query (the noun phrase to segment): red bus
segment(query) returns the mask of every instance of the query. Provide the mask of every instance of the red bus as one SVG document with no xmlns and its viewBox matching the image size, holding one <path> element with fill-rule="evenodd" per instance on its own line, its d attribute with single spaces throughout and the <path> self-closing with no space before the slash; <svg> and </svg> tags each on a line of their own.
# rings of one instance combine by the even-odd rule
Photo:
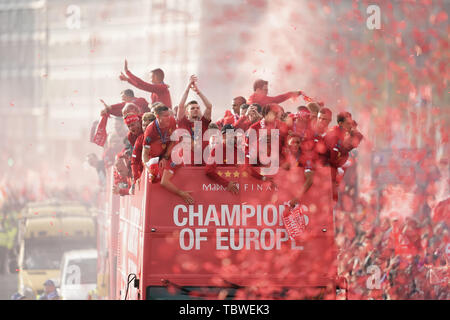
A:
<svg viewBox="0 0 450 320">
<path fill-rule="evenodd" d="M 97 295 L 99 299 L 116 299 L 116 286 L 118 242 L 118 231 L 120 214 L 120 197 L 112 193 L 113 179 L 113 169 L 111 166 L 108 171 L 105 191 L 99 205 L 100 209 L 97 215 L 97 248 L 98 252 L 97 267 Z"/>
<path fill-rule="evenodd" d="M 302 172 L 280 170 L 274 179 L 275 185 L 255 179 L 237 167 L 223 167 L 218 169 L 218 173 L 239 184 L 239 195 L 232 194 L 206 176 L 204 167 L 181 167 L 172 178 L 174 184 L 191 193 L 195 201 L 192 205 L 185 204 L 182 199 L 163 188 L 159 183 L 153 185 L 147 178 L 147 172 L 143 173 L 140 184 L 136 186 L 134 195 L 120 197 L 120 214 L 118 231 L 113 226 L 114 197 L 109 196 L 110 228 L 103 227 L 103 232 L 117 233 L 117 281 L 115 294 L 110 294 L 109 299 L 301 299 L 313 298 L 335 299 L 337 282 L 337 256 L 334 238 L 333 209 L 330 167 L 316 168 L 313 184 L 301 202 L 305 210 L 306 229 L 301 240 L 290 240 L 281 218 L 286 208 L 285 201 L 290 200 L 295 189 L 303 184 L 304 176 Z M 110 234 L 109 252 L 113 252 L 116 235 Z"/>
</svg>

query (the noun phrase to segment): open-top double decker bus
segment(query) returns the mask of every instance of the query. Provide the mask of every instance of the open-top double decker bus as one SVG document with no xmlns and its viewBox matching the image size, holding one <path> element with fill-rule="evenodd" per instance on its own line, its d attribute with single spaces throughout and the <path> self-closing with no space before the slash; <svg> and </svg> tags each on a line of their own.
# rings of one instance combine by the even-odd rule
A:
<svg viewBox="0 0 450 320">
<path fill-rule="evenodd" d="M 301 201 L 305 215 L 306 228 L 301 238 L 291 240 L 283 224 L 282 216 L 287 208 L 284 203 L 292 198 L 294 193 L 304 182 L 303 171 L 281 171 L 274 177 L 274 182 L 257 180 L 240 167 L 218 167 L 218 173 L 239 184 L 239 193 L 235 196 L 206 176 L 204 167 L 181 167 L 174 176 L 173 183 L 190 192 L 195 200 L 194 204 L 188 205 L 179 197 L 169 192 L 158 183 L 152 185 L 145 171 L 133 195 L 120 197 L 119 227 L 116 234 L 106 235 L 111 239 L 118 240 L 116 244 L 111 244 L 107 251 L 111 253 L 117 244 L 117 274 L 116 292 L 109 295 L 110 299 L 293 299 L 319 298 L 332 299 L 336 298 L 337 274 L 336 260 L 337 254 L 334 239 L 331 181 L 329 167 L 316 168 L 312 186 Z M 104 232 L 114 233 L 114 228 L 103 228 Z M 114 196 L 109 198 L 111 209 L 114 201 Z"/>
</svg>

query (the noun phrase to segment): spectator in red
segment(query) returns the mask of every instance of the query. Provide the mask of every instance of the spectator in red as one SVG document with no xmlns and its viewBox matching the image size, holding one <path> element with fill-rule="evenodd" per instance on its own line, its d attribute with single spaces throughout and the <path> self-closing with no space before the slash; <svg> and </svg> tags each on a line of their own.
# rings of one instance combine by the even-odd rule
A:
<svg viewBox="0 0 450 320">
<path fill-rule="evenodd" d="M 170 157 L 170 154 L 174 144 L 170 139 L 171 134 L 176 130 L 176 122 L 174 118 L 170 116 L 168 106 L 157 106 L 154 111 L 156 118 L 146 129 L 144 133 L 142 155 L 142 160 L 145 166 L 150 170 L 151 161 L 150 160 L 155 158 L 159 158 L 159 163 L 161 168 L 164 168 Z"/>
<path fill-rule="evenodd" d="M 134 146 L 131 159 L 131 164 L 133 180 L 134 185 L 140 177 L 142 173 L 143 169 L 142 157 L 142 153 L 144 137 L 144 133 L 148 125 L 153 122 L 156 118 L 154 114 L 149 112 L 143 114 L 142 119 L 142 134 L 140 134 L 135 143 Z"/>
<path fill-rule="evenodd" d="M 224 117 L 216 122 L 220 129 L 222 128 L 224 124 L 229 123 L 227 124 L 232 124 L 239 120 L 239 119 L 241 115 L 241 106 L 245 104 L 246 104 L 246 100 L 243 96 L 240 96 L 233 98 L 231 110 L 226 110 Z"/>
<path fill-rule="evenodd" d="M 110 114 L 118 117 L 122 117 L 122 111 L 124 107 L 127 103 L 132 103 L 137 106 L 140 114 L 151 111 L 149 107 L 148 108 L 148 103 L 146 99 L 141 97 L 134 97 L 134 93 L 131 89 L 127 89 L 121 92 L 121 97 L 123 102 L 112 105 L 107 105 L 102 98 L 100 101 L 105 107 L 101 112 L 101 116 L 104 116 L 106 114 Z"/>
<path fill-rule="evenodd" d="M 177 116 L 178 122 L 178 127 L 187 130 L 191 135 L 194 140 L 194 144 L 201 143 L 203 151 L 208 144 L 208 141 L 203 141 L 203 134 L 206 132 L 211 121 L 212 105 L 206 97 L 198 88 L 196 83 L 197 79 L 194 75 L 192 75 L 185 91 L 178 106 L 178 112 Z M 190 90 L 191 88 L 201 99 L 205 106 L 205 112 L 202 114 L 200 107 L 197 101 L 193 100 L 185 104 Z M 201 132 L 194 132 L 195 128 L 195 121 L 201 121 Z"/>
<path fill-rule="evenodd" d="M 156 102 L 160 102 L 169 108 L 172 108 L 171 98 L 168 85 L 164 83 L 164 73 L 162 69 L 155 69 L 151 71 L 151 83 L 146 82 L 135 76 L 128 68 L 127 60 L 125 60 L 124 68 L 125 74 L 121 73 L 120 80 L 125 81 L 140 89 L 151 93 L 151 97 L 152 103 Z"/>
<path fill-rule="evenodd" d="M 268 81 L 263 80 L 259 79 L 254 82 L 253 87 L 254 93 L 249 97 L 248 102 L 250 104 L 257 103 L 263 107 L 269 104 L 279 104 L 291 98 L 296 97 L 303 93 L 300 91 L 293 91 L 283 94 L 276 96 L 268 96 Z"/>
</svg>

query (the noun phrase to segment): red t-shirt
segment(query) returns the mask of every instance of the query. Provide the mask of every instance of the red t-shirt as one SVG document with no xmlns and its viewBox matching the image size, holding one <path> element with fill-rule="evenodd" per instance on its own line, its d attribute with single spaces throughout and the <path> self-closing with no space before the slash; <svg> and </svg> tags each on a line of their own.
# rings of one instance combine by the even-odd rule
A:
<svg viewBox="0 0 450 320">
<path fill-rule="evenodd" d="M 316 163 L 321 166 L 325 166 L 329 164 L 329 154 L 330 154 L 329 150 L 326 145 L 324 140 L 325 134 L 320 134 L 316 132 L 314 135 L 314 152 L 315 152 L 317 156 Z"/>
<path fill-rule="evenodd" d="M 163 103 L 166 107 L 172 108 L 171 98 L 168 85 L 163 83 L 157 84 L 152 84 L 144 81 L 134 75 L 130 71 L 126 71 L 127 75 L 129 78 L 128 82 L 136 87 L 140 89 L 151 93 L 151 97 L 152 103 L 159 102 Z"/>
<path fill-rule="evenodd" d="M 141 97 L 133 97 L 130 102 L 138 106 L 141 115 L 146 112 L 150 112 L 150 108 L 148 107 L 148 103 L 146 99 Z M 122 103 L 115 104 L 110 106 L 111 109 L 110 114 L 111 114 L 118 117 L 122 117 L 122 110 L 126 103 L 127 102 L 120 102 Z"/>
<path fill-rule="evenodd" d="M 186 129 L 191 135 L 193 138 L 194 136 L 194 127 L 195 123 L 194 121 L 190 121 L 185 115 L 183 118 L 178 120 L 178 128 Z M 203 137 L 204 133 L 208 130 L 208 127 L 211 121 L 210 119 L 206 119 L 203 115 L 201 119 L 200 119 L 202 127 L 202 135 L 200 138 L 202 142 L 202 150 L 203 150 L 207 147 L 208 143 L 208 141 L 203 141 Z"/>
<path fill-rule="evenodd" d="M 159 125 L 158 120 L 153 121 L 146 129 L 144 134 L 143 143 L 143 148 L 150 148 L 150 158 L 158 157 L 163 155 L 168 146 L 170 142 L 170 137 L 176 128 L 176 123 L 175 119 L 171 116 L 169 126 L 165 128 L 160 128 Z M 157 130 L 159 126 L 159 131 Z"/>
<path fill-rule="evenodd" d="M 178 126 L 178 128 L 182 128 L 187 130 L 189 131 L 192 137 L 194 134 L 194 127 L 195 123 L 194 121 L 190 121 L 185 115 L 182 119 L 179 119 L 177 124 Z M 203 115 L 202 118 L 198 121 L 201 121 L 202 127 L 202 136 L 208 128 L 209 125 L 211 121 L 210 119 L 206 119 Z"/>
</svg>

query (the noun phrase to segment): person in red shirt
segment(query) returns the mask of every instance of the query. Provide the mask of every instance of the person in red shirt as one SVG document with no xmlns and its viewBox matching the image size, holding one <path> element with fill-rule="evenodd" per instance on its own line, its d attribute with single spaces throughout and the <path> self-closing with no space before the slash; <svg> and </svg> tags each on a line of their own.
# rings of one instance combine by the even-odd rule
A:
<svg viewBox="0 0 450 320">
<path fill-rule="evenodd" d="M 241 171 L 247 171 L 252 176 L 260 180 L 265 181 L 268 179 L 259 173 L 254 167 L 248 165 L 247 160 L 245 147 L 238 148 L 239 141 L 234 133 L 234 127 L 230 124 L 226 124 L 221 128 L 222 138 L 211 151 L 205 169 L 205 174 L 214 181 L 224 187 L 225 189 L 233 194 L 237 195 L 239 191 L 237 183 L 229 180 L 219 174 L 217 168 L 219 166 L 223 167 L 232 166 L 238 166 Z M 230 159 L 230 154 L 227 154 L 227 150 L 233 150 L 232 159 Z M 221 155 L 217 152 L 223 151 Z"/>
<path fill-rule="evenodd" d="M 241 113 L 241 106 L 245 104 L 246 104 L 246 100 L 243 96 L 239 96 L 234 98 L 233 98 L 231 110 L 226 110 L 224 117 L 216 122 L 220 129 L 222 128 L 224 124 L 229 123 L 227 124 L 232 124 L 239 120 Z"/>
<path fill-rule="evenodd" d="M 319 113 L 320 107 L 319 103 L 313 102 L 309 102 L 306 106 L 310 112 L 310 127 L 313 128 L 316 126 L 318 113 Z"/>
<path fill-rule="evenodd" d="M 336 168 L 342 166 L 346 161 L 348 156 L 345 152 L 343 143 L 346 135 L 350 130 L 352 125 L 352 121 L 351 114 L 347 112 L 340 112 L 337 116 L 337 121 L 338 125 L 334 126 L 327 132 L 324 138 L 325 143 L 327 148 L 330 152 L 330 164 Z"/>
<path fill-rule="evenodd" d="M 314 135 L 313 131 L 311 127 L 311 113 L 308 108 L 304 106 L 300 106 L 297 113 L 293 116 L 293 120 L 289 131 L 290 135 L 295 135 L 299 136 L 301 141 L 300 145 L 301 153 L 300 162 L 301 166 L 308 167 L 312 166 L 312 162 L 316 160 L 315 145 L 314 139 Z"/>
<path fill-rule="evenodd" d="M 332 111 L 328 108 L 325 107 L 320 109 L 318 114 L 317 116 L 317 120 L 316 124 L 314 128 L 314 132 L 316 136 L 321 136 L 323 137 L 326 133 L 328 129 L 329 123 L 331 122 L 332 118 Z"/>
<path fill-rule="evenodd" d="M 169 109 L 167 106 L 157 106 L 154 111 L 156 118 L 146 129 L 144 133 L 142 155 L 142 160 L 145 166 L 150 170 L 151 160 L 158 157 L 159 165 L 162 169 L 165 167 L 168 160 L 169 160 L 171 151 L 174 145 L 174 142 L 170 140 L 170 136 L 176 129 L 176 122 L 174 118 L 170 116 Z"/>
<path fill-rule="evenodd" d="M 207 146 L 209 141 L 203 141 L 203 137 L 211 121 L 212 108 L 212 104 L 198 88 L 196 83 L 197 79 L 193 74 L 190 79 L 187 87 L 182 96 L 177 110 L 178 128 L 187 130 L 188 133 L 193 137 L 195 145 L 201 144 L 202 152 Z M 205 106 L 205 112 L 202 114 L 200 107 L 197 101 L 193 100 L 186 104 L 187 97 L 189 92 L 191 88 L 201 99 Z M 201 121 L 201 132 L 195 132 L 195 122 Z M 204 162 L 203 155 L 200 160 Z M 199 146 L 198 148 L 196 152 L 199 152 L 200 148 Z M 199 159 L 195 162 L 199 162 Z"/>
<path fill-rule="evenodd" d="M 314 174 L 314 166 L 312 162 L 306 162 L 304 165 L 302 158 L 301 139 L 300 135 L 289 135 L 287 141 L 287 146 L 283 150 L 280 162 L 280 167 L 285 170 L 289 170 L 294 167 L 304 167 L 304 173 L 305 181 L 303 185 L 300 189 L 296 190 L 296 195 L 290 202 L 291 207 L 295 207 L 296 204 L 300 201 L 303 196 L 310 188 L 312 186 Z"/>
<path fill-rule="evenodd" d="M 138 107 L 140 115 L 151 110 L 148 106 L 148 103 L 146 99 L 141 97 L 134 97 L 134 93 L 131 89 L 127 89 L 121 92 L 122 102 L 117 104 L 109 105 L 106 104 L 102 98 L 100 101 L 105 107 L 101 112 L 101 116 L 109 114 L 119 117 L 123 117 L 122 111 L 127 103 L 132 103 Z"/>
<path fill-rule="evenodd" d="M 328 130 L 328 126 L 332 119 L 332 111 L 328 108 L 321 108 L 318 114 L 317 121 L 315 127 L 313 128 L 314 132 L 315 151 L 318 157 L 317 159 L 319 165 L 324 166 L 328 165 L 329 159 L 329 151 L 325 145 L 324 138 Z"/>
<path fill-rule="evenodd" d="M 133 150 L 131 158 L 131 165 L 133 180 L 133 185 L 138 181 L 143 171 L 142 154 L 143 145 L 144 139 L 144 133 L 148 125 L 153 122 L 156 118 L 153 113 L 148 112 L 143 114 L 142 119 L 142 133 L 136 140 Z"/>
<path fill-rule="evenodd" d="M 281 117 L 284 112 L 282 107 L 276 104 L 270 104 L 263 107 L 262 113 L 263 119 L 251 125 L 246 134 L 247 134 L 248 145 L 250 150 L 250 163 L 254 164 L 255 159 L 251 156 L 255 151 L 259 158 L 259 144 L 261 129 L 267 129 L 267 136 L 271 138 L 272 133 L 278 137 L 278 157 L 285 145 L 286 140 L 288 133 L 288 127 L 285 123 L 280 120 Z"/>
<path fill-rule="evenodd" d="M 234 122 L 233 126 L 237 129 L 241 129 L 245 132 L 254 124 L 261 120 L 262 119 L 262 115 L 258 112 L 256 104 L 249 105 L 245 104 L 241 106 L 241 114 L 240 118 L 236 121 Z"/>
<path fill-rule="evenodd" d="M 363 138 L 363 136 L 359 130 L 357 129 L 358 123 L 354 120 L 352 120 L 350 129 L 346 135 L 345 135 L 343 143 L 344 151 L 348 153 L 349 152 L 354 149 L 358 147 Z"/>
<path fill-rule="evenodd" d="M 253 94 L 249 97 L 248 102 L 250 104 L 257 103 L 263 107 L 269 104 L 279 104 L 291 98 L 296 97 L 303 93 L 300 91 L 292 91 L 276 96 L 268 96 L 268 81 L 263 80 L 259 79 L 254 82 L 253 89 L 254 90 Z"/>
<path fill-rule="evenodd" d="M 151 93 L 151 97 L 152 103 L 157 102 L 162 102 L 166 107 L 172 108 L 171 98 L 168 85 L 164 83 L 164 74 L 163 70 L 159 69 L 155 69 L 151 71 L 151 83 L 146 82 L 135 76 L 128 68 L 127 60 L 125 60 L 124 68 L 125 74 L 121 73 L 119 79 L 127 82 L 140 89 Z"/>
</svg>

